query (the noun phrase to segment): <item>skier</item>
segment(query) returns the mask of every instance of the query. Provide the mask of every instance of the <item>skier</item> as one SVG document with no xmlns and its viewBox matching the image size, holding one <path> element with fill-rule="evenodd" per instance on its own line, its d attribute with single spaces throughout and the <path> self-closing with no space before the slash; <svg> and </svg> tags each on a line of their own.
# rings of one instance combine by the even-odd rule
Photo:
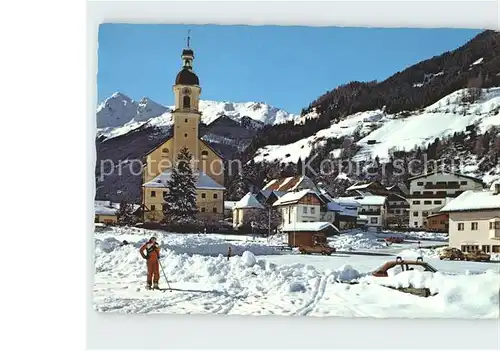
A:
<svg viewBox="0 0 500 351">
<path fill-rule="evenodd" d="M 157 242 L 155 237 L 151 237 L 149 241 L 142 245 L 139 251 L 142 257 L 147 260 L 147 282 L 146 289 L 150 290 L 153 282 L 153 289 L 159 289 L 158 283 L 159 281 L 159 256 L 160 248 Z M 146 251 L 146 254 L 143 252 Z"/>
</svg>

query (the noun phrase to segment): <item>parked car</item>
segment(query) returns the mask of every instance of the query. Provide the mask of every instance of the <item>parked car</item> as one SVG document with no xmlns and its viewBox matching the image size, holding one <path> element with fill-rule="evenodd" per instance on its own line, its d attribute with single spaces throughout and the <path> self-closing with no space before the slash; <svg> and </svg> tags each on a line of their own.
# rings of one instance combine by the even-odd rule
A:
<svg viewBox="0 0 500 351">
<path fill-rule="evenodd" d="M 446 247 L 440 251 L 439 256 L 440 260 L 448 259 L 451 260 L 463 260 L 466 258 L 465 257 L 464 253 L 460 250 L 456 248 L 448 247 Z"/>
<path fill-rule="evenodd" d="M 463 255 L 465 255 L 465 260 L 468 261 L 482 261 L 486 262 L 490 261 L 491 256 L 490 255 L 490 254 L 480 251 L 475 251 L 473 252 L 467 252 Z"/>
<path fill-rule="evenodd" d="M 403 243 L 405 238 L 396 236 L 392 236 L 390 237 L 385 238 L 385 241 L 388 243 Z"/>
<path fill-rule="evenodd" d="M 302 254 L 309 254 L 318 253 L 324 255 L 330 255 L 335 252 L 336 252 L 336 249 L 332 247 L 325 243 L 315 243 L 317 244 L 311 246 L 307 245 L 303 245 L 299 246 L 299 252 Z"/>
<path fill-rule="evenodd" d="M 420 270 L 426 272 L 433 272 L 431 273 L 437 272 L 437 269 L 432 266 L 426 262 L 423 261 L 422 257 L 419 257 L 415 260 L 404 260 L 398 256 L 396 260 L 392 260 L 387 262 L 376 270 L 372 272 L 372 275 L 376 277 L 388 277 L 388 270 L 395 268 L 400 268 L 401 272 L 408 271 L 416 270 Z"/>
</svg>

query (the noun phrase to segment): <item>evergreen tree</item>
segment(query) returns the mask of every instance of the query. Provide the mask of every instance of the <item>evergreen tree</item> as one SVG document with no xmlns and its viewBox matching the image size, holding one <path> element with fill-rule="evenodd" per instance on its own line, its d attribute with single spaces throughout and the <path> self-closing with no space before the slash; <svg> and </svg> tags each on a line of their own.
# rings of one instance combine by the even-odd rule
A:
<svg viewBox="0 0 500 351">
<path fill-rule="evenodd" d="M 137 218 L 133 213 L 133 208 L 131 204 L 128 204 L 125 200 L 121 200 L 119 210 L 117 215 L 118 219 L 118 224 L 121 225 L 132 225 L 136 223 L 137 223 Z"/>
<path fill-rule="evenodd" d="M 198 212 L 196 205 L 196 194 L 195 177 L 191 168 L 191 161 L 192 157 L 186 147 L 183 147 L 178 154 L 178 160 L 175 166 L 172 170 L 171 177 L 167 184 L 168 191 L 164 198 L 165 204 L 163 212 L 167 223 L 178 224 L 186 224 L 196 222 L 196 215 Z"/>
<path fill-rule="evenodd" d="M 303 167 L 303 163 L 301 158 L 299 158 L 297 164 L 296 169 L 297 167 L 297 175 L 303 175 L 303 171 L 304 171 Z"/>
<path fill-rule="evenodd" d="M 228 198 L 232 200 L 239 200 L 245 196 L 250 190 L 248 185 L 240 172 L 235 177 L 230 184 L 228 191 Z"/>
</svg>

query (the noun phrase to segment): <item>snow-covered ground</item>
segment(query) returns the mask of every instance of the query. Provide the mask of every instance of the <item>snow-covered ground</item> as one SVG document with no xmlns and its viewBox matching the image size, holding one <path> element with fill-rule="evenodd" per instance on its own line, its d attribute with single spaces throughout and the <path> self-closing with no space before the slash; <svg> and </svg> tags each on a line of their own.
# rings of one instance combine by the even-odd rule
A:
<svg viewBox="0 0 500 351">
<path fill-rule="evenodd" d="M 234 235 L 228 236 L 213 234 L 172 234 L 135 228 L 115 228 L 95 233 L 96 248 L 95 252 L 94 305 L 97 310 L 130 313 L 222 314 L 265 315 L 355 316 L 369 317 L 499 318 L 499 263 L 440 261 L 427 249 L 419 249 L 416 242 L 385 247 L 370 233 L 349 233 L 330 240 L 339 244 L 339 252 L 331 256 L 303 255 L 275 249 L 274 245 L 280 244 L 284 237 L 280 236 L 268 239 Z M 426 298 L 403 293 L 380 285 L 379 280 L 370 282 L 369 272 L 401 253 L 402 249 L 407 250 L 404 256 L 429 254 L 426 260 L 440 271 L 429 276 L 420 275 L 392 277 L 388 284 L 404 284 L 410 281 L 429 288 L 439 294 Z M 173 291 L 145 291 L 146 264 L 137 251 L 139 246 L 152 235 L 156 236 L 162 247 L 161 263 Z M 228 260 L 225 255 L 230 244 L 235 255 Z M 358 280 L 360 284 L 350 285 L 338 281 Z M 160 281 L 162 287 L 168 288 L 162 273 Z M 342 243 L 352 251 L 340 250 Z M 347 239 L 349 235 L 359 239 Z M 121 245 L 124 239 L 129 245 Z"/>
</svg>

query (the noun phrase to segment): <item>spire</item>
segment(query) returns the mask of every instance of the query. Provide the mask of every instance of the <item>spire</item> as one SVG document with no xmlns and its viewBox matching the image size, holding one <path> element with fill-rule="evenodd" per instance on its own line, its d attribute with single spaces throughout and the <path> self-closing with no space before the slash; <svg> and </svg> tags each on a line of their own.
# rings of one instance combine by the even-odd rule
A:
<svg viewBox="0 0 500 351">
<path fill-rule="evenodd" d="M 183 68 L 191 70 L 192 68 L 192 62 L 194 58 L 194 53 L 192 49 L 190 47 L 190 29 L 188 30 L 187 43 L 187 48 L 184 49 L 182 53 Z"/>
</svg>

